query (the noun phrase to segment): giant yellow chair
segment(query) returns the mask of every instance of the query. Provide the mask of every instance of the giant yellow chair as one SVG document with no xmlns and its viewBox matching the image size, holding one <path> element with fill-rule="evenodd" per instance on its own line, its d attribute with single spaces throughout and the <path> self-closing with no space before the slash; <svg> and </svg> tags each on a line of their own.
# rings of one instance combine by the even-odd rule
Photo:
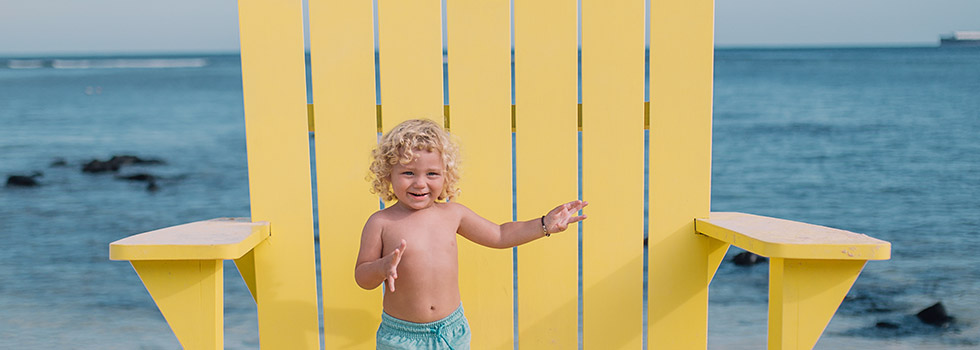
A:
<svg viewBox="0 0 980 350">
<path fill-rule="evenodd" d="M 301 0 L 239 0 L 240 30 L 251 208 L 251 219 L 217 219 L 171 227 L 126 238 L 110 244 L 110 258 L 130 261 L 185 349 L 223 348 L 222 260 L 234 259 L 257 304 L 260 346 L 266 349 L 317 349 L 321 339 L 329 349 L 372 348 L 381 310 L 381 291 L 361 291 L 353 281 L 353 267 L 363 221 L 380 206 L 365 182 L 369 153 L 379 134 L 406 118 L 425 117 L 438 120 L 462 141 L 464 166 L 461 202 L 494 221 L 534 218 L 558 201 L 581 196 L 590 201 L 580 252 L 574 230 L 510 250 L 491 250 L 460 240 L 461 288 L 477 349 L 577 349 L 638 349 L 642 344 L 643 231 L 649 235 L 649 275 L 648 338 L 651 349 L 702 349 L 706 347 L 708 286 L 730 243 L 770 258 L 769 349 L 811 349 L 867 260 L 889 259 L 890 243 L 846 231 L 747 214 L 710 212 L 713 19 L 713 0 L 650 0 L 647 43 L 644 0 L 581 0 L 581 104 L 578 100 L 578 11 L 576 1 L 510 1 L 488 0 L 447 0 L 448 96 L 444 96 L 442 11 L 440 0 L 378 1 L 376 34 L 372 1 L 309 0 L 309 17 L 313 104 L 307 105 L 303 13 Z M 315 132 L 323 306 L 317 303 L 308 130 Z M 649 103 L 644 103 L 644 72 L 649 69 Z M 323 332 L 319 332 L 318 315 L 322 306 Z M 649 177 L 644 177 L 644 159 L 649 161 Z M 644 47 L 649 45 L 649 63 L 644 62 Z M 580 259 L 582 288 L 578 289 Z"/>
</svg>

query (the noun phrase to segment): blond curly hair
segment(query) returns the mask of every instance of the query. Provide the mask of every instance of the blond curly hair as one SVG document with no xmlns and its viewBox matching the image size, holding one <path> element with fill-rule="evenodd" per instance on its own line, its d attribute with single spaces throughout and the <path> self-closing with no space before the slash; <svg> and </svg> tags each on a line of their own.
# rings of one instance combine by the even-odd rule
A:
<svg viewBox="0 0 980 350">
<path fill-rule="evenodd" d="M 392 190 L 390 177 L 393 166 L 398 163 L 407 164 L 416 158 L 415 151 L 422 150 L 440 153 L 445 169 L 443 176 L 445 181 L 442 192 L 436 199 L 443 200 L 450 200 L 456 197 L 460 191 L 457 187 L 460 173 L 458 165 L 459 147 L 452 139 L 449 133 L 434 121 L 426 119 L 413 119 L 400 123 L 382 137 L 378 146 L 372 152 L 373 160 L 370 167 L 372 187 L 371 192 L 379 195 L 384 201 L 389 202 L 395 199 L 395 195 Z"/>
</svg>

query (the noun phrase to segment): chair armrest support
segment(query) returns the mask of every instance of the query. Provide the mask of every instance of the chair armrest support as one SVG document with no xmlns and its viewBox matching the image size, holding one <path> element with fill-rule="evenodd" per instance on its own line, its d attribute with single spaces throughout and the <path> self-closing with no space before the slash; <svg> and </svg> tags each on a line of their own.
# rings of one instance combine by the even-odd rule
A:
<svg viewBox="0 0 980 350">
<path fill-rule="evenodd" d="M 718 241 L 734 245 L 753 253 L 771 258 L 769 265 L 769 322 L 768 348 L 773 350 L 794 349 L 811 349 L 815 344 L 868 260 L 886 260 L 890 258 L 891 243 L 848 231 L 793 221 L 733 212 L 710 213 L 709 219 L 695 219 L 695 231 Z"/>
<path fill-rule="evenodd" d="M 110 243 L 110 260 L 129 260 L 181 344 L 185 349 L 223 349 L 223 260 L 240 258 L 270 236 L 270 225 L 268 221 L 251 222 L 249 218 L 219 218 L 169 227 L 135 235 Z M 254 291 L 254 281 L 249 286 Z"/>
</svg>

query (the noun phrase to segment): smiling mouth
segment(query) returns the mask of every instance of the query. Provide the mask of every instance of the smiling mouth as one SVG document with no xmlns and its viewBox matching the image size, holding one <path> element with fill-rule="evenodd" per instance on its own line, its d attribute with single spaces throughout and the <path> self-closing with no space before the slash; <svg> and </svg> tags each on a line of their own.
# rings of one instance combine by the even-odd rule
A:
<svg viewBox="0 0 980 350">
<path fill-rule="evenodd" d="M 407 192 L 412 196 L 418 198 L 424 197 L 428 195 L 428 193 L 417 193 Z"/>
</svg>

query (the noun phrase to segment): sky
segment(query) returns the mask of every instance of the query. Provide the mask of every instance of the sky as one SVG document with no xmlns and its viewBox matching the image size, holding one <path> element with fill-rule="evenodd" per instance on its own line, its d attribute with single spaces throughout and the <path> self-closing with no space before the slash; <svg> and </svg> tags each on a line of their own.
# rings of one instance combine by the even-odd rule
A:
<svg viewBox="0 0 980 350">
<path fill-rule="evenodd" d="M 157 1 L 133 0 L 42 0 L 38 1 L 0 0 L 0 56 L 25 56 L 86 54 L 238 52 L 237 0 L 179 0 Z M 938 44 L 939 35 L 958 30 L 980 30 L 980 0 L 715 0 L 716 47 L 816 47 L 881 46 L 925 46 Z"/>
</svg>

